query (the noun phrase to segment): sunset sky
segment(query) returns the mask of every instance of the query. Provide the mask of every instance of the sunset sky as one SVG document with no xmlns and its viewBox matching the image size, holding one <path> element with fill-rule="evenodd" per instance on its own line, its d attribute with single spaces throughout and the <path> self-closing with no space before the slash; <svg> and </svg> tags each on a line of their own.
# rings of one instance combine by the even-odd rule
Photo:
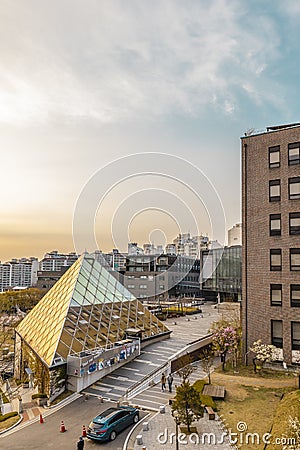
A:
<svg viewBox="0 0 300 450">
<path fill-rule="evenodd" d="M 300 69 L 300 2 L 296 0 L 277 1 L 209 0 L 177 1 L 51 0 L 0 0 L 0 126 L 1 172 L 0 261 L 6 261 L 12 257 L 41 256 L 48 250 L 74 251 L 72 231 L 74 213 L 85 187 L 97 177 L 94 190 L 98 193 L 106 185 L 105 198 L 100 199 L 96 210 L 87 195 L 82 205 L 81 216 L 85 218 L 83 209 L 94 208 L 86 213 L 91 222 L 93 215 L 98 249 L 108 251 L 117 245 L 124 251 L 127 238 L 142 243 L 151 240 L 169 242 L 180 231 L 202 232 L 222 241 L 222 233 L 211 224 L 224 224 L 219 212 L 210 212 L 210 197 L 206 196 L 206 180 L 194 187 L 195 179 L 208 180 L 224 210 L 226 230 L 240 221 L 240 138 L 248 129 L 263 130 L 268 126 L 300 121 L 299 73 Z M 74 249 L 94 251 L 88 239 Z M 152 174 L 144 175 L 149 166 Z M 132 155 L 144 154 L 143 159 Z"/>
</svg>

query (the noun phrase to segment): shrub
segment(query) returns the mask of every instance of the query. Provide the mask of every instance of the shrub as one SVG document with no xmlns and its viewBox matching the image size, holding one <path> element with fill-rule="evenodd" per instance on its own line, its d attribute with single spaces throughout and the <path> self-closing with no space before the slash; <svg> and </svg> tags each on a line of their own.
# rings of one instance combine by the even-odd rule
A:
<svg viewBox="0 0 300 450">
<path fill-rule="evenodd" d="M 194 388 L 201 394 L 203 390 L 204 386 L 208 383 L 205 380 L 201 379 L 202 380 L 197 380 L 193 385 Z"/>
<path fill-rule="evenodd" d="M 43 393 L 37 393 L 32 395 L 32 399 L 43 398 L 47 398 L 47 394 Z"/>
<path fill-rule="evenodd" d="M 9 403 L 9 401 L 6 395 L 3 391 L 0 390 L 0 392 L 2 399 L 3 403 Z"/>
<path fill-rule="evenodd" d="M 8 419 L 13 417 L 18 416 L 18 412 L 16 411 L 15 411 L 2 415 L 1 413 L 0 416 L 0 422 L 2 422 Z"/>
<path fill-rule="evenodd" d="M 202 404 L 205 406 L 211 407 L 212 409 L 216 409 L 216 405 L 212 397 L 208 395 L 203 395 L 201 394 L 200 396 Z"/>
</svg>

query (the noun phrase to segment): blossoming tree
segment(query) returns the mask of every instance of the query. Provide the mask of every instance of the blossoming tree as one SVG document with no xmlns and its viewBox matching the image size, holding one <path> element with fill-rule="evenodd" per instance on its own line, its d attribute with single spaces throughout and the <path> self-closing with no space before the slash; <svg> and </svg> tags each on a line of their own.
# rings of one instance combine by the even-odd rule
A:
<svg viewBox="0 0 300 450">
<path fill-rule="evenodd" d="M 219 329 L 215 329 L 212 339 L 212 345 L 215 353 L 221 357 L 222 369 L 225 370 L 226 354 L 233 354 L 235 367 L 237 363 L 237 355 L 240 347 L 241 339 L 241 335 L 240 330 L 232 325 L 227 325 L 223 324 Z"/>
<path fill-rule="evenodd" d="M 255 355 L 253 359 L 254 371 L 255 373 L 263 367 L 264 363 L 273 361 L 277 359 L 277 349 L 274 345 L 268 344 L 264 344 L 260 338 L 259 340 L 255 341 L 250 349 Z"/>
</svg>

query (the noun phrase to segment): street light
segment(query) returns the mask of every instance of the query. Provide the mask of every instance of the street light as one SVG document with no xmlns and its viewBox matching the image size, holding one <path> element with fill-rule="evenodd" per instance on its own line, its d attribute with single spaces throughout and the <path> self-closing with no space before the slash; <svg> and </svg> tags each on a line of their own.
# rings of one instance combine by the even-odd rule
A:
<svg viewBox="0 0 300 450">
<path fill-rule="evenodd" d="M 175 421 L 176 427 L 175 433 L 176 445 L 176 450 L 179 450 L 178 433 L 178 427 L 180 423 L 179 416 L 179 415 L 178 411 L 174 410 L 172 410 L 172 415 Z"/>
</svg>

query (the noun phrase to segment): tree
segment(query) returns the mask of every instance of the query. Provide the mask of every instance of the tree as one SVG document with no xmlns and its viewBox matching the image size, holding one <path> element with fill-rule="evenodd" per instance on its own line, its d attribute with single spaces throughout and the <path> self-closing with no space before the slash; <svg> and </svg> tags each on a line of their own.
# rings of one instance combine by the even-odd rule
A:
<svg viewBox="0 0 300 450">
<path fill-rule="evenodd" d="M 234 357 L 234 363 L 236 367 L 237 361 L 237 357 L 241 342 L 241 334 L 240 329 L 235 327 L 231 325 L 223 325 L 223 323 L 219 329 L 215 329 L 214 333 L 212 337 L 212 346 L 216 354 L 220 356 L 222 364 L 222 369 L 225 370 L 226 355 L 233 353 Z"/>
<path fill-rule="evenodd" d="M 215 354 L 211 346 L 202 349 L 199 354 L 199 358 L 201 361 L 203 371 L 205 372 L 208 378 L 208 383 L 211 384 L 211 369 L 213 365 L 214 359 Z"/>
<path fill-rule="evenodd" d="M 257 373 L 257 369 L 262 368 L 264 364 L 264 363 L 269 362 L 276 360 L 277 356 L 277 349 L 274 345 L 268 344 L 264 344 L 260 338 L 259 340 L 255 341 L 250 349 L 255 355 L 253 359 L 254 371 L 256 373 Z"/>
<path fill-rule="evenodd" d="M 190 385 L 189 381 L 184 381 L 181 385 L 176 388 L 176 394 L 175 399 L 172 404 L 172 412 L 177 411 L 178 417 L 178 424 L 182 423 L 186 425 L 189 433 L 191 432 L 190 427 L 193 421 L 203 416 L 203 408 L 201 405 L 201 401 L 200 394 L 194 387 Z"/>
<path fill-rule="evenodd" d="M 192 362 L 193 362 L 192 358 L 188 353 L 180 358 L 180 367 L 177 373 L 183 382 L 186 382 L 191 374 L 195 371 L 197 370 L 197 368 L 192 366 Z"/>
</svg>

